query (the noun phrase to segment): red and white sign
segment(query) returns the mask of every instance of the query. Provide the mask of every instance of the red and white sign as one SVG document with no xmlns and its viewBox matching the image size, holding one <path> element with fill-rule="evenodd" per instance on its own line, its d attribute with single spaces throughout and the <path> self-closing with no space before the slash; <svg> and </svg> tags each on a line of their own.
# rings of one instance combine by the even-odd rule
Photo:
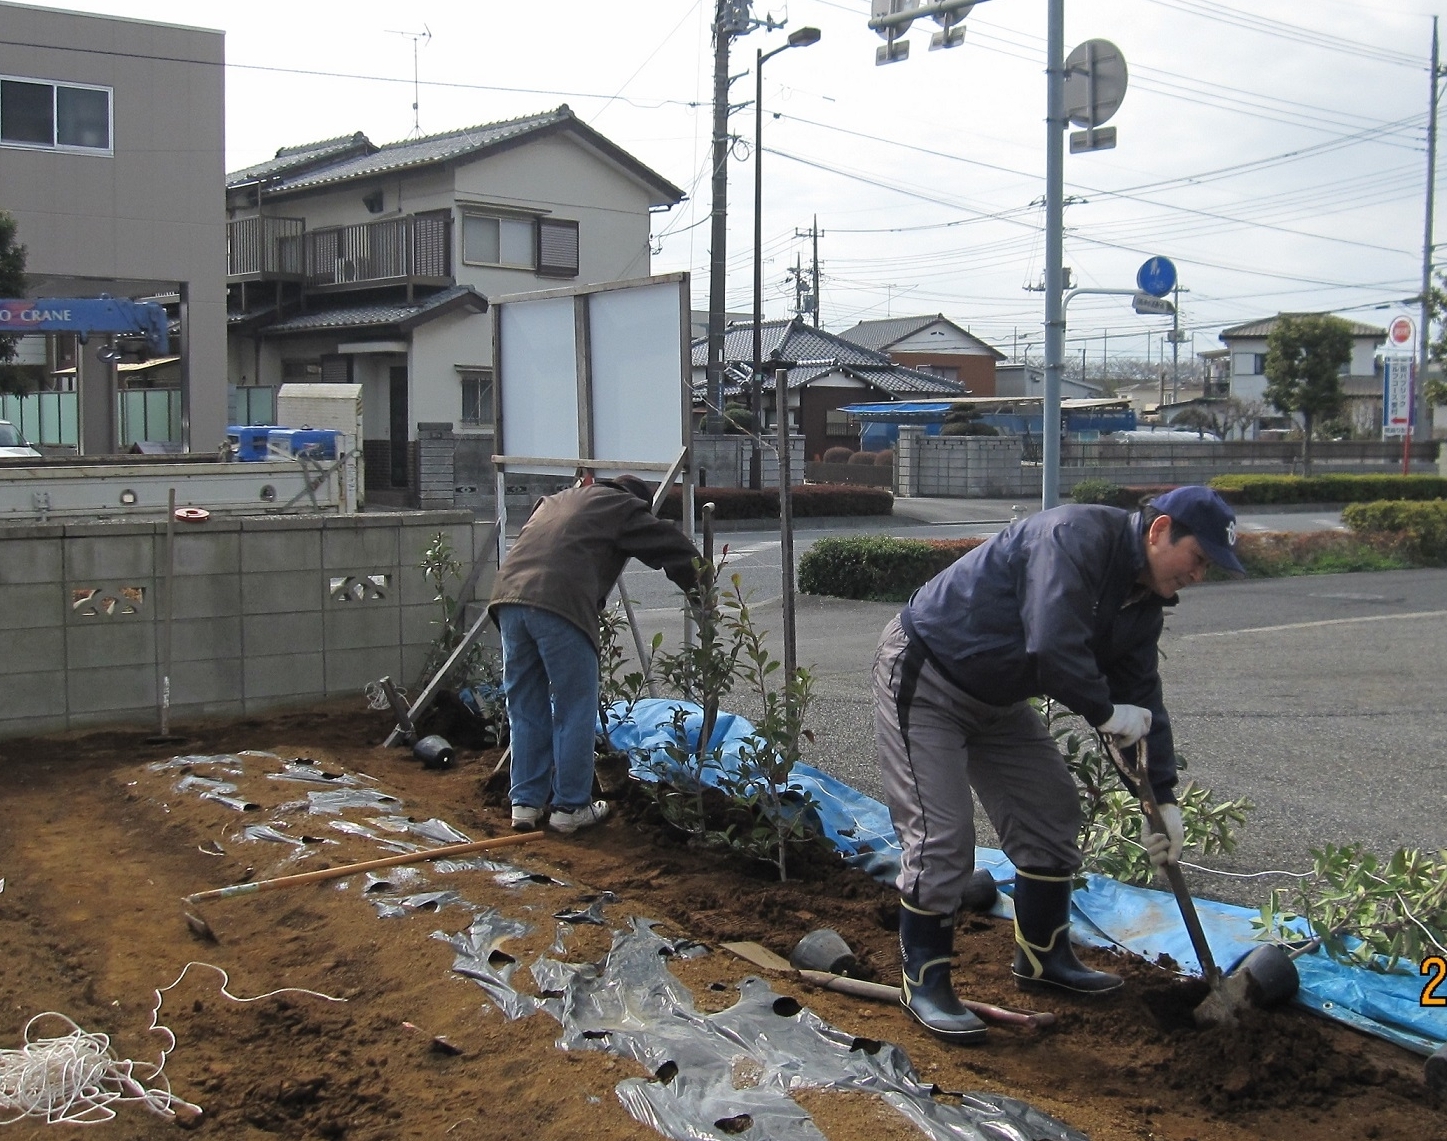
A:
<svg viewBox="0 0 1447 1141">
<path fill-rule="evenodd" d="M 1416 345 L 1415 324 L 1410 317 L 1400 316 L 1393 320 L 1389 326 L 1387 337 L 1389 347 L 1393 350 L 1400 351 L 1412 351 Z"/>
</svg>

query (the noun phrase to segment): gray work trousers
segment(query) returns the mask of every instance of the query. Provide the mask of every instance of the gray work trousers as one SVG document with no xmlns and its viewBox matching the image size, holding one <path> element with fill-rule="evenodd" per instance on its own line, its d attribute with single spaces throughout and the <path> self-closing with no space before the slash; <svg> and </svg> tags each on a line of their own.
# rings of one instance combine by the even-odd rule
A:
<svg viewBox="0 0 1447 1141">
<path fill-rule="evenodd" d="M 1041 716 L 1026 702 L 996 707 L 975 699 L 944 676 L 918 644 L 911 646 L 897 616 L 884 629 L 874 662 L 872 684 L 875 709 L 876 747 L 885 801 L 903 849 L 897 887 L 902 897 L 918 908 L 943 913 L 955 913 L 974 866 L 975 835 L 972 787 L 999 837 L 1002 848 L 1017 867 L 1076 871 L 1083 860 L 1077 842 L 1082 817 L 1075 783 Z"/>
</svg>

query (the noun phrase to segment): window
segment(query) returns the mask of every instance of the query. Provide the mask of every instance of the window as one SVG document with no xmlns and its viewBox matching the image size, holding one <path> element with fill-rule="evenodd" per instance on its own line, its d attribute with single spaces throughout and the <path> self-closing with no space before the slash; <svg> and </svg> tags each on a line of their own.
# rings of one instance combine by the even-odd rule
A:
<svg viewBox="0 0 1447 1141">
<path fill-rule="evenodd" d="M 577 277 L 579 272 L 579 227 L 576 221 L 549 219 L 539 219 L 537 229 L 537 272 L 541 275 L 564 277 Z"/>
<path fill-rule="evenodd" d="M 112 152 L 112 92 L 110 88 L 71 84 L 60 84 L 20 78 L 0 77 L 0 144 L 66 150 Z"/>
<path fill-rule="evenodd" d="M 1238 376 L 1255 376 L 1264 374 L 1265 354 L 1236 352 L 1232 354 L 1232 374 Z"/>
<path fill-rule="evenodd" d="M 462 403 L 460 420 L 464 426 L 492 427 L 494 423 L 493 404 L 493 379 L 491 370 L 479 369 L 459 370 Z"/>
<path fill-rule="evenodd" d="M 494 265 L 530 269 L 534 268 L 534 222 L 527 219 L 496 217 L 464 213 L 462 220 L 462 256 L 465 264 Z"/>
<path fill-rule="evenodd" d="M 859 434 L 858 425 L 850 414 L 836 409 L 826 411 L 826 428 L 825 435 L 831 437 L 858 438 Z"/>
</svg>

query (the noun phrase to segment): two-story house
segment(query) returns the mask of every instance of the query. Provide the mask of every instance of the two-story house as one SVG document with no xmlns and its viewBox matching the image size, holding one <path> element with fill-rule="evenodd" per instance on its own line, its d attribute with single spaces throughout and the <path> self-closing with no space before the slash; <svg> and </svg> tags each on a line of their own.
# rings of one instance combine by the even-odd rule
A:
<svg viewBox="0 0 1447 1141">
<path fill-rule="evenodd" d="M 555 287 L 639 278 L 649 274 L 651 214 L 680 203 L 684 192 L 585 124 L 565 105 L 546 113 L 378 146 L 360 134 L 279 150 L 273 159 L 227 176 L 229 371 L 232 384 L 273 386 L 292 380 L 351 382 L 362 385 L 367 496 L 374 502 L 410 502 L 416 490 L 415 444 L 419 422 L 458 425 L 460 453 L 491 455 L 493 348 L 487 298 Z"/>
<path fill-rule="evenodd" d="M 1350 321 L 1352 337 L 1352 356 L 1341 376 L 1346 400 L 1344 415 L 1357 429 L 1369 432 L 1381 422 L 1382 377 L 1377 361 L 1378 350 L 1386 338 L 1386 331 L 1379 327 Z M 1226 362 L 1229 395 L 1248 405 L 1265 405 L 1267 340 L 1279 317 L 1271 317 L 1223 329 L 1218 337 L 1226 347 Z M 1266 405 L 1263 418 L 1270 419 L 1275 411 Z M 1280 314 L 1298 316 L 1320 314 Z"/>
<path fill-rule="evenodd" d="M 996 363 L 1005 359 L 1004 354 L 942 315 L 943 314 L 861 321 L 841 335 L 846 340 L 886 355 L 896 363 L 957 382 L 971 395 L 992 396 L 998 394 L 996 384 Z"/>
<path fill-rule="evenodd" d="M 181 442 L 188 450 L 211 451 L 224 439 L 226 423 L 225 222 L 216 191 L 224 175 L 224 35 L 216 31 L 0 2 L 0 207 L 16 218 L 18 242 L 26 247 L 30 297 L 95 298 L 102 295 L 163 300 L 178 320 L 176 344 Z M 78 409 L 64 441 L 88 455 L 120 450 L 116 362 L 103 357 L 107 337 L 92 335 L 78 357 Z"/>
</svg>

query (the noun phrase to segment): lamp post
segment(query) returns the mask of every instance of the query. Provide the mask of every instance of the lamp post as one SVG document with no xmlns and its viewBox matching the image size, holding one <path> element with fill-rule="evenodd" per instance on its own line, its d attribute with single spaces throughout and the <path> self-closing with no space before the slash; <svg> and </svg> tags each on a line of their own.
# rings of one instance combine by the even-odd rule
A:
<svg viewBox="0 0 1447 1141">
<path fill-rule="evenodd" d="M 761 226 L 762 187 L 761 163 L 762 153 L 762 67 L 767 60 L 791 48 L 809 46 L 819 41 L 821 34 L 818 28 L 804 27 L 790 34 L 785 44 L 766 53 L 759 48 L 756 55 L 754 210 L 753 283 L 753 344 L 750 389 L 750 409 L 754 422 L 749 473 L 749 486 L 756 490 L 762 487 L 761 454 L 760 440 L 762 429 L 762 340 L 761 335 L 762 305 Z"/>
</svg>

